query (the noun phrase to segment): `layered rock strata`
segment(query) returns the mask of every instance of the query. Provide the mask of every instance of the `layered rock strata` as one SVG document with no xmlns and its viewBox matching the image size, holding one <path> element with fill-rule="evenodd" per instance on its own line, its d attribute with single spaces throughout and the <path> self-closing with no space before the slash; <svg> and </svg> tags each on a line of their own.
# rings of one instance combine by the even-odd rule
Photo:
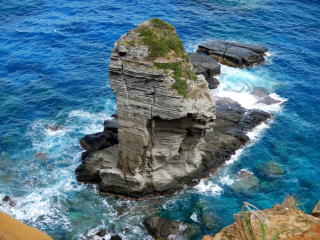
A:
<svg viewBox="0 0 320 240">
<path fill-rule="evenodd" d="M 86 151 L 82 157 L 82 163 L 76 170 L 78 180 L 88 182 L 94 182 L 99 184 L 101 191 L 118 195 L 139 198 L 150 195 L 169 193 L 182 188 L 187 184 L 195 184 L 200 177 L 206 176 L 227 160 L 238 149 L 250 140 L 245 133 L 270 117 L 267 113 L 256 110 L 246 110 L 230 99 L 217 99 L 217 110 L 214 102 L 210 94 L 206 78 L 211 77 L 221 68 L 203 62 L 202 69 L 194 67 L 194 71 L 172 26 L 158 19 L 153 19 L 143 23 L 123 36 L 116 42 L 111 57 L 109 68 L 110 75 L 109 82 L 117 97 L 117 119 L 107 122 L 103 132 L 84 137 L 81 141 L 81 145 Z M 211 69 L 209 75 L 207 69 Z"/>
<path fill-rule="evenodd" d="M 268 50 L 265 46 L 250 44 L 228 41 L 218 40 L 212 40 L 198 45 L 198 52 L 207 54 L 219 62 L 226 65 L 233 67 L 249 67 L 264 62 L 266 54 Z"/>
</svg>

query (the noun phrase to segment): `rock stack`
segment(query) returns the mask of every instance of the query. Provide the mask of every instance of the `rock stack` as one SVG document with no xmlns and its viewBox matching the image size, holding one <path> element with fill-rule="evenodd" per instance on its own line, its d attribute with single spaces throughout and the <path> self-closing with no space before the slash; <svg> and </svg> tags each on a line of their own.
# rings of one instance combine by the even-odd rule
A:
<svg viewBox="0 0 320 240">
<path fill-rule="evenodd" d="M 81 141 L 81 145 L 86 151 L 82 157 L 82 163 L 76 170 L 78 181 L 99 183 L 101 191 L 127 197 L 140 198 L 150 195 L 169 193 L 182 188 L 185 184 L 196 183 L 195 179 L 206 176 L 229 158 L 232 154 L 249 140 L 245 133 L 271 116 L 263 111 L 252 110 L 248 111 L 229 99 L 220 99 L 216 107 L 208 88 L 208 81 L 220 72 L 220 65 L 208 56 L 186 55 L 181 42 L 177 35 L 173 26 L 159 19 L 154 18 L 139 25 L 120 38 L 115 44 L 111 56 L 109 68 L 109 82 L 116 95 L 117 103 L 117 117 L 113 120 L 105 123 L 105 128 L 103 132 L 84 137 Z"/>
</svg>

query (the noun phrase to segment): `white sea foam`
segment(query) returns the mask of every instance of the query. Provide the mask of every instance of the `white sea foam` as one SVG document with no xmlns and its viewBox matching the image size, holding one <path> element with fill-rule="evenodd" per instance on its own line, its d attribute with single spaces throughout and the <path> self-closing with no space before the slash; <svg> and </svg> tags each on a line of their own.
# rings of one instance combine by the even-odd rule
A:
<svg viewBox="0 0 320 240">
<path fill-rule="evenodd" d="M 200 222 L 196 213 L 192 213 L 192 215 L 190 217 L 191 220 L 195 222 Z"/>
<path fill-rule="evenodd" d="M 198 185 L 196 186 L 195 187 L 196 190 L 202 193 L 218 196 L 216 195 L 220 195 L 223 190 L 218 184 L 212 183 L 210 179 L 201 179 Z"/>
<path fill-rule="evenodd" d="M 288 100 L 281 97 L 275 93 L 272 92 L 273 86 L 277 84 L 277 81 L 263 72 L 252 72 L 245 69 L 240 69 L 222 66 L 221 75 L 219 78 L 220 84 L 218 88 L 212 91 L 213 97 L 227 97 L 239 103 L 243 107 L 247 109 L 258 109 L 270 112 L 275 113 L 281 110 L 283 101 L 284 102 Z M 223 190 L 223 185 L 229 185 L 233 184 L 235 180 L 230 175 L 227 167 L 218 172 L 217 178 L 201 180 L 195 188 L 198 191 L 205 194 L 209 194 L 215 196 L 220 195 Z M 247 135 L 250 139 L 250 143 L 242 148 L 238 149 L 235 153 L 229 160 L 225 162 L 225 166 L 230 165 L 237 161 L 246 149 L 256 143 L 261 137 L 264 131 L 269 128 L 272 121 L 268 121 L 259 125 L 247 133 Z M 256 87 L 261 88 L 266 90 L 264 96 L 258 96 L 252 93 Z M 260 101 L 262 97 L 269 97 L 277 101 L 272 104 L 267 104 Z"/>
<path fill-rule="evenodd" d="M 38 227 L 42 228 L 47 225 L 55 226 L 62 226 L 67 230 L 70 226 L 68 216 L 63 202 L 67 201 L 69 194 L 84 190 L 86 188 L 80 184 L 74 184 L 75 181 L 74 170 L 79 163 L 80 156 L 79 145 L 79 138 L 85 134 L 102 131 L 103 127 L 102 125 L 103 121 L 110 118 L 110 115 L 105 113 L 92 113 L 81 110 L 74 110 L 69 113 L 67 118 L 63 124 L 56 124 L 55 122 L 42 119 L 35 122 L 28 128 L 27 134 L 31 141 L 35 159 L 30 159 L 30 161 L 24 170 L 16 170 L 27 176 L 25 180 L 30 183 L 21 186 L 24 190 L 29 189 L 27 194 L 20 196 L 14 196 L 14 194 L 6 193 L 11 196 L 16 204 L 16 206 L 11 208 L 8 204 L 0 205 L 0 209 L 18 219 Z M 38 170 L 32 172 L 32 178 L 26 175 L 26 168 Z M 41 153 L 42 159 L 37 159 L 37 153 Z M 0 193 L 0 198 L 4 197 Z M 103 202 L 101 203 L 106 205 L 108 204 Z"/>
<path fill-rule="evenodd" d="M 226 176 L 221 176 L 220 179 L 221 184 L 226 185 L 232 185 L 234 183 L 234 179 L 230 178 L 230 176 L 228 175 L 224 175 Z"/>
<path fill-rule="evenodd" d="M 281 97 L 275 93 L 267 93 L 269 91 L 271 91 L 273 86 L 277 84 L 277 81 L 264 72 L 251 72 L 246 69 L 230 68 L 232 67 L 222 66 L 221 71 L 221 76 L 219 77 L 220 83 L 219 87 L 212 91 L 213 95 L 219 97 L 227 97 L 237 102 L 242 106 L 247 109 L 258 109 L 263 110 L 269 112 L 275 112 L 281 110 L 281 104 L 288 99 L 286 99 Z M 256 87 L 261 88 L 267 90 L 266 94 L 260 97 L 252 93 Z M 262 97 L 269 97 L 279 102 L 271 104 L 267 104 L 262 101 Z"/>
</svg>

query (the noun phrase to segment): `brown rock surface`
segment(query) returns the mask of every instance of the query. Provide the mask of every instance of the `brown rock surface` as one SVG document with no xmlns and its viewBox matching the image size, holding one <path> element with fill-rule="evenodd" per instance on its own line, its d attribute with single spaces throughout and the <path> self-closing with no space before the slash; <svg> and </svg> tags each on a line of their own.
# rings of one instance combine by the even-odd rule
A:
<svg viewBox="0 0 320 240">
<path fill-rule="evenodd" d="M 253 228 L 254 235 L 257 236 L 257 239 L 261 239 L 262 234 L 260 222 L 264 224 L 266 232 L 266 239 L 270 240 L 274 238 L 272 237 L 279 236 L 275 239 L 288 240 L 312 240 L 319 239 L 320 233 L 320 219 L 311 215 L 305 213 L 297 208 L 293 198 L 289 196 L 282 204 L 276 205 L 269 209 L 261 210 L 254 210 L 250 217 Z M 204 236 L 202 240 L 248 240 L 245 238 L 241 237 L 242 232 L 238 220 L 236 222 L 224 228 L 214 236 Z"/>
<path fill-rule="evenodd" d="M 54 240 L 46 234 L 35 228 L 29 226 L 21 222 L 2 212 L 0 212 L 0 239 L 3 240 Z"/>
<path fill-rule="evenodd" d="M 312 215 L 316 217 L 320 217 L 320 201 L 319 201 L 314 208 L 312 212 Z"/>
</svg>

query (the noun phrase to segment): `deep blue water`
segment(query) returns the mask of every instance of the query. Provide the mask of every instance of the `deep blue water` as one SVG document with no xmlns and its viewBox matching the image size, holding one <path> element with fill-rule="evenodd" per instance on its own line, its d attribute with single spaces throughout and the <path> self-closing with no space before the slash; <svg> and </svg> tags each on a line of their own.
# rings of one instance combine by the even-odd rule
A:
<svg viewBox="0 0 320 240">
<path fill-rule="evenodd" d="M 157 210 L 161 216 L 192 223 L 199 226 L 202 234 L 212 234 L 233 220 L 232 215 L 238 211 L 245 200 L 261 208 L 270 207 L 288 195 L 293 195 L 299 200 L 301 208 L 309 212 L 320 197 L 320 126 L 318 122 L 320 115 L 320 59 L 320 2 L 316 0 L 163 0 L 130 1 L 100 0 L 85 1 L 79 0 L 1 0 L 0 5 L 0 196 L 9 195 L 18 203 L 14 208 L 1 204 L 0 209 L 26 222 L 47 232 L 55 239 L 78 239 L 92 229 L 103 225 L 112 232 L 121 234 L 126 239 L 148 239 L 140 221 Z M 183 191 L 171 197 L 139 202 L 133 202 L 100 196 L 95 187 L 77 183 L 74 176 L 74 170 L 78 164 L 81 150 L 77 142 L 81 136 L 101 130 L 101 122 L 115 112 L 115 97 L 108 85 L 108 62 L 113 43 L 125 32 L 151 17 L 163 18 L 174 25 L 187 50 L 191 52 L 198 43 L 211 38 L 225 39 L 263 44 L 269 48 L 271 55 L 264 65 L 247 70 L 223 69 L 221 90 L 250 105 L 250 89 L 257 86 L 263 87 L 288 101 L 281 104 L 281 109 L 273 109 L 274 119 L 242 153 L 234 162 L 226 166 L 210 179 L 203 181 L 201 186 Z M 250 191 L 236 191 L 232 186 L 237 172 L 244 168 L 249 169 L 259 180 L 258 187 Z M 268 178 L 263 174 L 264 164 L 275 160 L 286 173 L 280 178 Z M 47 125 L 59 125 L 59 131 L 48 130 Z M 211 226 L 205 223 L 206 218 L 213 219 L 215 224 Z M 123 213 L 118 210 L 125 206 L 127 210 Z"/>
</svg>

